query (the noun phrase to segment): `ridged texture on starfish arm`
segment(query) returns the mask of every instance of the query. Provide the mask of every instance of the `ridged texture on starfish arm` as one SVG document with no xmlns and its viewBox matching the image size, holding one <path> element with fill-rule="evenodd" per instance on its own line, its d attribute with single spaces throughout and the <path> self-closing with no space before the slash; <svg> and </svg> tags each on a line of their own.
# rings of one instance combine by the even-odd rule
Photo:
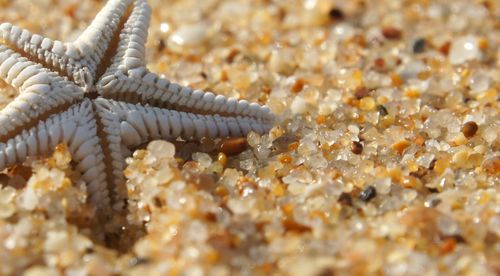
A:
<svg viewBox="0 0 500 276">
<path fill-rule="evenodd" d="M 0 77 L 9 84 L 20 91 L 20 95 L 5 108 L 0 111 L 0 137 L 8 137 L 9 132 L 15 132 L 21 127 L 28 125 L 48 112 L 58 107 L 65 109 L 78 100 L 82 99 L 84 95 L 83 90 L 71 82 L 44 68 L 39 64 L 30 61 L 19 54 L 4 46 L 0 45 Z"/>
<path fill-rule="evenodd" d="M 7 45 L 20 52 L 31 60 L 41 63 L 62 75 L 70 78 L 80 85 L 87 86 L 93 82 L 92 75 L 80 51 L 71 43 L 66 43 L 41 36 L 37 34 L 32 34 L 30 31 L 20 28 L 9 23 L 4 23 L 0 25 L 0 39 Z"/>
<path fill-rule="evenodd" d="M 82 103 L 74 105 L 64 112 L 50 116 L 47 120 L 39 122 L 36 126 L 28 130 L 24 130 L 19 134 L 4 143 L 0 143 L 0 171 L 10 166 L 24 162 L 29 157 L 37 157 L 49 155 L 54 150 L 57 145 L 62 143 L 67 145 L 76 164 L 76 168 L 81 174 L 83 179 L 87 184 L 87 188 L 91 196 L 91 201 L 103 205 L 107 205 L 108 193 L 105 184 L 105 168 L 102 152 L 97 134 L 97 128 L 92 109 L 92 104 L 90 100 L 84 100 Z"/>
<path fill-rule="evenodd" d="M 215 95 L 210 92 L 205 92 L 176 84 L 149 71 L 145 66 L 145 45 L 147 38 L 147 32 L 151 11 L 145 0 L 136 0 L 133 10 L 120 35 L 120 39 L 116 56 L 112 59 L 112 64 L 98 84 L 98 89 L 101 95 L 112 98 L 137 102 L 144 102 L 158 106 L 208 114 L 218 113 L 230 116 L 245 116 L 252 117 L 265 123 L 274 121 L 274 116 L 267 107 L 263 107 L 255 103 L 249 103 L 245 100 L 238 100 L 234 98 L 227 98 L 222 95 Z"/>
<path fill-rule="evenodd" d="M 94 76 L 97 72 L 99 66 L 108 48 L 111 41 L 117 32 L 119 32 L 118 28 L 125 17 L 132 0 L 109 0 L 92 22 L 76 40 L 73 44 L 85 58 L 86 64 Z"/>
<path fill-rule="evenodd" d="M 110 42 L 127 10 L 132 0 L 123 1 L 121 0 L 112 0 L 107 3 L 105 7 L 101 10 L 89 27 L 80 35 L 74 43 L 67 43 L 47 38 L 37 34 L 33 34 L 28 30 L 20 28 L 9 23 L 4 23 L 0 25 L 0 38 L 8 45 L 14 48 L 30 58 L 39 62 L 65 76 L 67 76 L 80 85 L 88 89 L 92 87 L 97 69 L 108 47 Z"/>
<path fill-rule="evenodd" d="M 83 180 L 87 183 L 90 202 L 102 210 L 111 207 L 121 211 L 126 195 L 123 171 L 125 167 L 125 158 L 130 155 L 133 149 L 155 139 L 197 139 L 247 135 L 251 130 L 262 134 L 272 128 L 274 116 L 267 107 L 197 90 L 172 83 L 146 69 L 145 46 L 151 10 L 145 0 L 109 0 L 91 24 L 74 43 L 65 43 L 48 39 L 6 23 L 0 25 L 0 78 L 19 91 L 19 96 L 0 111 L 0 170 L 23 162 L 29 157 L 47 156 L 59 143 L 67 144 Z"/>
</svg>

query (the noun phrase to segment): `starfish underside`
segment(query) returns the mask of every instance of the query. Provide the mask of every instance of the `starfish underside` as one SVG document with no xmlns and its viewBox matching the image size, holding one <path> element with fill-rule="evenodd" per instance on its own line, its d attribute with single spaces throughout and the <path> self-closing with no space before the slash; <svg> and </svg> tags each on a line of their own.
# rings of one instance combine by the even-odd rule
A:
<svg viewBox="0 0 500 276">
<path fill-rule="evenodd" d="M 135 147 L 154 139 L 197 139 L 247 135 L 251 130 L 262 134 L 272 127 L 274 116 L 267 107 L 181 86 L 151 72 L 145 66 L 145 46 L 151 10 L 146 0 L 109 0 L 89 26 L 72 44 L 48 39 L 8 23 L 0 24 L 0 78 L 19 91 L 19 95 L 0 112 L 0 170 L 22 163 L 28 158 L 45 156 L 54 150 L 57 145 L 63 143 L 68 146 L 78 170 L 87 184 L 90 202 L 99 208 L 122 208 L 121 203 L 127 194 L 123 190 L 125 159 Z"/>
</svg>

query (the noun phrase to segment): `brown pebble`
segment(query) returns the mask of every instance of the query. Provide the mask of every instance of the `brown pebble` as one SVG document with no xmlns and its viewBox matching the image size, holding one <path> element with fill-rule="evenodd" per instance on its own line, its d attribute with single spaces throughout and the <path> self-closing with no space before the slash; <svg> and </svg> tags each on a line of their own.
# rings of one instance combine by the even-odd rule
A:
<svg viewBox="0 0 500 276">
<path fill-rule="evenodd" d="M 468 121 L 470 122 L 465 123 L 462 128 L 462 133 L 463 133 L 465 137 L 470 138 L 474 136 L 476 134 L 478 129 L 478 125 L 473 121 Z"/>
<path fill-rule="evenodd" d="M 463 236 L 459 234 L 455 234 L 448 236 L 444 236 L 443 239 L 449 238 L 453 239 L 458 243 L 465 243 L 467 242 Z"/>
<path fill-rule="evenodd" d="M 377 107 L 378 113 L 379 111 L 380 116 L 387 116 L 388 114 L 388 112 L 386 108 L 382 105 L 378 105 Z"/>
<path fill-rule="evenodd" d="M 296 232 L 300 233 L 312 231 L 310 227 L 297 222 L 292 218 L 287 218 L 282 221 L 282 224 L 286 230 L 287 231 Z"/>
<path fill-rule="evenodd" d="M 10 177 L 8 175 L 1 173 L 0 174 L 0 186 L 6 186 L 9 181 Z"/>
<path fill-rule="evenodd" d="M 361 154 L 363 150 L 363 146 L 362 143 L 361 143 L 357 141 L 353 141 L 351 147 L 351 151 L 355 154 Z"/>
<path fill-rule="evenodd" d="M 440 51 L 443 55 L 447 56 L 451 47 L 451 42 L 447 41 L 449 42 L 444 43 L 439 49 L 439 53 Z"/>
<path fill-rule="evenodd" d="M 232 49 L 231 49 L 227 57 L 226 58 L 226 62 L 231 63 L 233 63 L 235 59 L 240 52 L 238 49 L 234 48 Z"/>
<path fill-rule="evenodd" d="M 162 39 L 158 39 L 157 44 L 157 50 L 161 52 L 162 51 L 166 48 L 166 44 L 164 40 Z"/>
<path fill-rule="evenodd" d="M 32 169 L 29 167 L 28 167 L 21 165 L 11 166 L 7 171 L 7 175 L 11 177 L 12 177 L 15 175 L 21 176 L 23 179 L 28 180 L 32 175 Z"/>
<path fill-rule="evenodd" d="M 340 20 L 344 19 L 344 14 L 341 9 L 334 7 L 329 12 L 329 17 L 332 19 L 336 20 Z"/>
<path fill-rule="evenodd" d="M 318 115 L 320 116 L 316 117 L 316 119 L 315 119 L 317 124 L 323 124 L 327 121 L 327 117 L 323 115 Z"/>
<path fill-rule="evenodd" d="M 379 71 L 383 71 L 381 70 L 385 69 L 385 60 L 382 58 L 378 58 L 374 60 L 375 69 Z"/>
<path fill-rule="evenodd" d="M 396 40 L 400 39 L 402 37 L 402 33 L 400 29 L 393 27 L 384 27 L 382 30 L 382 32 L 383 36 L 387 39 Z"/>
<path fill-rule="evenodd" d="M 365 97 L 369 96 L 370 92 L 366 87 L 360 87 L 356 89 L 354 93 L 354 96 L 359 100 Z"/>
<path fill-rule="evenodd" d="M 338 201 L 341 205 L 352 206 L 352 197 L 347 193 L 343 193 L 339 196 Z"/>
<path fill-rule="evenodd" d="M 198 189 L 211 193 L 215 192 L 218 186 L 216 183 L 215 175 L 203 173 L 196 176 L 191 177 L 197 185 Z"/>
<path fill-rule="evenodd" d="M 296 79 L 291 88 L 291 92 L 296 93 L 300 92 L 304 88 L 305 82 L 302 78 L 297 78 L 299 79 Z"/>
<path fill-rule="evenodd" d="M 248 146 L 246 138 L 242 137 L 244 138 L 228 138 L 223 140 L 220 145 L 220 151 L 226 154 L 227 155 L 236 155 L 246 150 Z"/>
<path fill-rule="evenodd" d="M 439 245 L 440 252 L 443 254 L 447 254 L 453 251 L 455 251 L 454 250 L 456 246 L 456 240 L 452 238 L 445 238 Z"/>
</svg>

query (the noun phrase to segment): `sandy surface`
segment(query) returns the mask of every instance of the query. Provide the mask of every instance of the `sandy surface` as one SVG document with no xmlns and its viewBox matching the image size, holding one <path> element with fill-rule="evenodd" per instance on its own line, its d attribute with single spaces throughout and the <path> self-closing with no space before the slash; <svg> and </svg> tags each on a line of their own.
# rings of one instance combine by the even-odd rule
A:
<svg viewBox="0 0 500 276">
<path fill-rule="evenodd" d="M 278 116 L 275 128 L 263 136 L 253 133 L 239 140 L 175 142 L 175 153 L 171 143 L 159 140 L 135 152 L 126 171 L 128 196 L 126 213 L 116 214 L 107 224 L 95 221 L 95 208 L 86 202 L 86 190 L 71 166 L 71 157 L 62 144 L 52 158 L 21 167 L 11 168 L 0 175 L 0 274 L 53 275 L 357 275 L 498 275 L 500 271 L 500 135 L 499 104 L 500 74 L 500 4 L 496 1 L 448 0 L 263 1 L 238 0 L 176 1 L 148 0 L 153 9 L 147 56 L 151 69 L 185 85 L 267 104 Z M 8 21 L 55 39 L 72 40 L 84 29 L 103 5 L 103 1 L 23 0 L 0 0 L 0 22 Z M 0 106 L 5 106 L 16 93 L 0 81 Z"/>
</svg>

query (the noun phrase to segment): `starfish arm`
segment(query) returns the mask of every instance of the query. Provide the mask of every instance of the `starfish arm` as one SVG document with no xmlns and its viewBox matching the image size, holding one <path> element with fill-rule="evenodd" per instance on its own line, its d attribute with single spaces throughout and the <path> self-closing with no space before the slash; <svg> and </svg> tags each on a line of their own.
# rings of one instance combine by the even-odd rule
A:
<svg viewBox="0 0 500 276">
<path fill-rule="evenodd" d="M 0 45 L 0 78 L 20 92 L 19 96 L 0 111 L 0 141 L 7 139 L 19 133 L 21 129 L 32 126 L 39 119 L 46 117 L 52 113 L 65 109 L 78 100 L 82 99 L 84 95 L 83 91 L 77 86 L 67 80 L 44 68 L 39 64 L 32 62 L 5 46 Z"/>
<path fill-rule="evenodd" d="M 125 70 L 129 68 L 145 67 L 145 45 L 147 41 L 148 32 L 151 16 L 151 9 L 147 2 L 143 0 L 135 0 L 129 17 L 127 19 L 118 37 L 119 41 L 118 42 L 117 54 L 113 57 L 111 67 L 110 65 L 110 70 Z"/>
<path fill-rule="evenodd" d="M 126 17 L 133 0 L 109 0 L 96 16 L 92 22 L 75 41 L 73 44 L 85 58 L 86 64 L 94 75 L 96 74 L 103 59 L 106 52 L 112 43 L 115 34 L 119 33 L 119 29 Z"/>
<path fill-rule="evenodd" d="M 53 40 L 37 34 L 33 34 L 29 31 L 13 25 L 9 23 L 2 23 L 0 26 L 0 41 L 16 51 L 27 57 L 31 60 L 35 61 L 56 72 L 71 79 L 80 85 L 84 86 L 88 86 L 93 82 L 93 78 L 92 74 L 87 67 L 87 63 L 82 54 L 72 43 L 65 43 L 58 40 Z"/>
<path fill-rule="evenodd" d="M 148 70 L 145 64 L 145 45 L 147 38 L 147 31 L 150 19 L 151 11 L 147 3 L 143 0 L 136 0 L 131 14 L 125 24 L 121 34 L 117 54 L 113 57 L 111 66 L 98 82 L 97 88 L 102 97 L 120 100 L 147 103 L 156 106 L 188 111 L 192 112 L 210 114 L 220 113 L 226 116 L 244 116 L 251 117 L 265 123 L 270 123 L 274 122 L 274 116 L 268 107 L 242 100 L 238 101 L 237 99 L 198 90 L 194 90 L 169 81 Z"/>
<path fill-rule="evenodd" d="M 119 37 L 118 47 L 116 53 L 111 60 L 111 64 L 103 76 L 98 83 L 98 88 L 103 96 L 109 96 L 110 98 L 124 96 L 135 96 L 135 100 L 139 100 L 139 95 L 134 95 L 131 93 L 128 95 L 121 95 L 119 90 L 124 84 L 130 82 L 129 75 L 129 71 L 135 68 L 137 72 L 142 71 L 146 72 L 145 63 L 145 47 L 150 19 L 151 14 L 151 10 L 146 1 L 135 1 L 133 9 L 122 30 Z"/>
<path fill-rule="evenodd" d="M 119 190 L 124 182 L 123 172 L 125 168 L 126 155 L 134 148 L 149 141 L 157 139 L 175 139 L 179 137 L 186 139 L 200 139 L 204 137 L 211 138 L 246 135 L 252 131 L 263 133 L 269 130 L 273 126 L 270 124 L 264 125 L 260 122 L 250 117 L 223 117 L 216 115 L 202 115 L 171 110 L 98 98 L 94 101 L 104 133 L 110 159 L 107 163 L 111 164 L 114 184 L 116 195 L 124 197 L 126 192 Z M 119 199 L 114 202 L 121 202 Z"/>
<path fill-rule="evenodd" d="M 140 105 L 99 98 L 95 100 L 98 112 L 102 118 L 115 118 L 118 124 L 113 125 L 118 132 L 124 145 L 128 147 L 133 147 L 138 146 L 148 141 L 156 139 L 174 139 L 178 137 L 185 139 L 217 138 L 245 136 L 252 131 L 257 132 L 261 134 L 268 131 L 272 126 L 271 124 L 263 124 L 257 120 L 250 117 L 225 117 L 217 115 L 204 115 Z"/>
<path fill-rule="evenodd" d="M 96 73 L 105 53 L 110 45 L 113 36 L 117 31 L 120 26 L 120 22 L 125 16 L 132 0 L 110 0 L 98 14 L 89 27 L 72 43 L 67 43 L 47 38 L 37 34 L 33 34 L 27 30 L 13 25 L 9 23 L 2 23 L 0 26 L 0 41 L 6 44 L 27 56 L 32 60 L 35 60 L 54 71 L 73 80 L 87 90 L 93 85 Z"/>
<path fill-rule="evenodd" d="M 76 165 L 76 169 L 81 173 L 83 179 L 87 184 L 87 188 L 89 193 L 90 201 L 100 206 L 109 204 L 106 183 L 103 158 L 102 152 L 97 134 L 97 129 L 96 122 L 93 116 L 92 104 L 89 99 L 82 102 L 82 103 L 71 106 L 67 111 L 50 116 L 47 120 L 39 122 L 36 126 L 26 130 L 5 142 L 0 144 L 0 171 L 10 166 L 24 162 L 29 157 L 36 158 L 34 157 L 46 156 L 52 152 L 59 144 L 66 144 Z"/>
</svg>

